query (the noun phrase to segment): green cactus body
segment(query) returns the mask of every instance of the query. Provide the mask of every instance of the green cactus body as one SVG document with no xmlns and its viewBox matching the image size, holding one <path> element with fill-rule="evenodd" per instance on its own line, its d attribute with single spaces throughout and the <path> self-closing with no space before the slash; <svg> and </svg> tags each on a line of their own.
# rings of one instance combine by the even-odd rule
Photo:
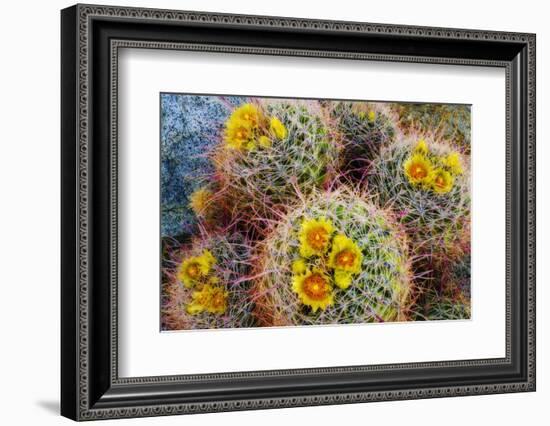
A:
<svg viewBox="0 0 550 426">
<path fill-rule="evenodd" d="M 341 132 L 343 143 L 341 170 L 342 175 L 354 181 L 362 181 L 372 161 L 379 152 L 382 146 L 389 145 L 395 136 L 396 131 L 392 114 L 387 106 L 381 103 L 336 102 L 332 104 L 330 115 L 336 122 L 337 128 Z"/>
<path fill-rule="evenodd" d="M 447 143 L 431 141 L 423 142 L 425 150 L 419 148 L 421 139 L 417 138 L 403 138 L 382 149 L 379 157 L 374 160 L 373 169 L 369 176 L 368 182 L 370 192 L 376 196 L 380 205 L 393 210 L 407 231 L 411 242 L 414 255 L 422 257 L 443 256 L 450 255 L 456 251 L 456 245 L 469 240 L 470 210 L 470 189 L 468 157 L 460 154 Z M 420 158 L 418 168 L 426 167 L 429 175 L 419 174 L 414 182 L 414 160 Z M 460 174 L 444 164 L 449 155 L 454 156 L 455 168 L 461 168 Z M 437 179 L 442 179 L 442 186 L 434 186 Z"/>
<path fill-rule="evenodd" d="M 428 311 L 426 320 L 459 320 L 470 319 L 471 311 L 469 300 L 459 299 L 454 299 L 449 297 L 433 295 L 427 303 Z"/>
<path fill-rule="evenodd" d="M 217 179 L 225 195 L 231 202 L 231 206 L 241 217 L 250 218 L 248 225 L 257 226 L 262 220 L 271 218 L 281 211 L 296 199 L 322 186 L 335 171 L 340 147 L 333 140 L 319 103 L 312 101 L 307 102 L 287 100 L 275 100 L 271 99 L 254 104 L 267 124 L 274 117 L 283 125 L 286 132 L 283 137 L 278 136 L 268 129 L 268 124 L 258 132 L 259 136 L 258 141 L 251 141 L 250 148 L 234 149 L 223 143 L 215 152 L 213 158 L 217 174 Z"/>
<path fill-rule="evenodd" d="M 253 306 L 249 298 L 250 282 L 246 278 L 249 268 L 248 259 L 249 251 L 241 236 L 235 235 L 229 238 L 222 236 L 214 236 L 204 240 L 196 240 L 190 245 L 181 247 L 172 253 L 171 268 L 167 269 L 163 277 L 162 308 L 162 330 L 167 330 L 250 327 L 254 327 Z M 184 260 L 204 256 L 205 251 L 210 252 L 214 260 L 207 274 L 201 280 L 190 285 L 182 279 L 181 270 Z M 216 312 L 210 312 L 206 309 L 190 310 L 198 304 L 193 295 L 204 291 L 205 286 L 216 289 L 219 294 L 224 294 L 224 308 Z"/>
<path fill-rule="evenodd" d="M 414 317 L 421 320 L 462 320 L 471 318 L 471 295 L 470 290 L 471 268 L 470 252 L 466 252 L 449 267 L 449 273 L 442 276 L 441 283 L 438 289 L 430 288 L 419 298 L 417 312 Z"/>
<path fill-rule="evenodd" d="M 411 278 L 405 237 L 386 212 L 363 200 L 361 195 L 343 187 L 337 191 L 329 193 L 317 192 L 298 205 L 284 217 L 262 244 L 261 255 L 258 263 L 259 271 L 254 290 L 256 301 L 256 314 L 261 324 L 267 326 L 358 323 L 407 320 L 411 289 Z M 300 282 L 300 276 L 307 276 L 315 270 L 326 278 L 331 290 L 331 303 L 317 310 L 303 302 L 293 283 Z M 341 289 L 336 280 L 337 270 L 332 267 L 335 258 L 332 254 L 337 244 L 337 238 L 346 240 L 348 245 L 358 248 L 354 258 L 359 258 L 357 269 L 351 274 L 347 287 Z M 327 248 L 325 253 L 304 258 L 302 249 L 305 224 L 322 220 L 324 226 L 333 230 L 326 240 Z"/>
</svg>

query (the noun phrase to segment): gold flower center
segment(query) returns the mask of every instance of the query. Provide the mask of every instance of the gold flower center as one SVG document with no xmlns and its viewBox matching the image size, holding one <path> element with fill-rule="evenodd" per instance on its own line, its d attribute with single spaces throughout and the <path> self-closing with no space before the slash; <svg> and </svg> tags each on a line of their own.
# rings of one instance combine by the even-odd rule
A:
<svg viewBox="0 0 550 426">
<path fill-rule="evenodd" d="M 416 179 L 418 179 L 426 177 L 427 173 L 427 170 L 421 165 L 416 165 L 414 166 L 413 166 L 411 175 Z"/>
<path fill-rule="evenodd" d="M 336 263 L 338 266 L 345 267 L 352 267 L 356 258 L 356 255 L 350 250 L 344 250 L 337 254 L 336 259 Z"/>
<path fill-rule="evenodd" d="M 437 176 L 435 180 L 435 184 L 439 187 L 443 187 L 445 184 L 445 182 L 442 176 Z"/>
<path fill-rule="evenodd" d="M 223 294 L 218 294 L 216 295 L 215 295 L 212 301 L 212 306 L 215 308 L 219 308 L 223 306 L 225 301 Z"/>
<path fill-rule="evenodd" d="M 328 284 L 325 279 L 321 274 L 317 273 L 313 273 L 313 274 L 304 279 L 303 286 L 303 290 L 306 295 L 310 298 L 314 300 L 320 300 L 325 298 L 328 292 L 329 288 Z"/>
<path fill-rule="evenodd" d="M 316 250 L 320 250 L 324 248 L 328 240 L 328 232 L 324 228 L 320 227 L 312 230 L 308 232 L 307 239 L 308 243 L 312 248 Z"/>
<path fill-rule="evenodd" d="M 208 294 L 203 292 L 201 293 L 200 293 L 198 298 L 197 301 L 200 305 L 205 306 L 208 304 L 210 298 Z"/>
<path fill-rule="evenodd" d="M 195 264 L 191 264 L 187 269 L 187 274 L 192 278 L 197 278 L 200 272 L 199 267 Z"/>
</svg>

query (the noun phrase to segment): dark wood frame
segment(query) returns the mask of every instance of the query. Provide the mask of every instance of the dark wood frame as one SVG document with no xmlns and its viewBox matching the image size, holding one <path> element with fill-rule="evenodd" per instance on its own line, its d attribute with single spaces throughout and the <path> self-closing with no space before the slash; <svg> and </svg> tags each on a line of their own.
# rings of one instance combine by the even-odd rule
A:
<svg viewBox="0 0 550 426">
<path fill-rule="evenodd" d="M 81 420 L 313 405 L 525 391 L 535 391 L 535 35 L 528 34 L 235 15 L 84 5 L 76 5 L 61 12 L 62 116 L 61 120 L 62 198 L 61 368 L 61 414 L 72 419 Z M 284 370 L 186 376 L 119 378 L 117 364 L 117 171 L 116 167 L 117 51 L 123 47 L 194 50 L 354 59 L 492 66 L 506 68 L 507 137 L 506 193 L 506 275 L 507 295 L 506 358 L 372 366 L 327 367 L 322 369 Z"/>
</svg>

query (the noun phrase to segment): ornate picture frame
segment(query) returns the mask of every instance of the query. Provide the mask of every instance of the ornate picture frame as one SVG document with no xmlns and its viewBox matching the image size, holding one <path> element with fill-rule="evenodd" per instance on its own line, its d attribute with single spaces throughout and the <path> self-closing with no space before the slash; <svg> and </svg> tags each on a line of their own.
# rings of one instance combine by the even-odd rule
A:
<svg viewBox="0 0 550 426">
<path fill-rule="evenodd" d="M 62 93 L 61 148 L 62 234 L 61 333 L 61 414 L 74 420 L 85 420 L 242 410 L 530 391 L 535 391 L 535 34 L 329 21 L 88 5 L 76 5 L 61 11 Z M 504 358 L 346 366 L 316 368 L 142 377 L 119 377 L 118 340 L 118 212 L 117 135 L 118 52 L 123 48 L 176 50 L 360 60 L 493 67 L 504 69 L 506 77 L 506 267 L 506 354 Z"/>
</svg>

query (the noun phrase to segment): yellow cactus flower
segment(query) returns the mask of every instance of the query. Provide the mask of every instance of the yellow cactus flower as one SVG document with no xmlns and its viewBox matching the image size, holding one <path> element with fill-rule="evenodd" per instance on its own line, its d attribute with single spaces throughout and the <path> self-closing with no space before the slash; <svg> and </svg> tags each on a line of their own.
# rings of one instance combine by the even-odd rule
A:
<svg viewBox="0 0 550 426">
<path fill-rule="evenodd" d="M 259 124 L 262 119 L 261 114 L 257 107 L 251 104 L 244 104 L 237 108 L 236 108 L 226 122 L 225 127 L 224 139 L 228 147 L 235 149 L 251 150 L 256 148 L 255 136 L 256 136 Z"/>
<path fill-rule="evenodd" d="M 252 128 L 258 126 L 261 119 L 261 115 L 259 110 L 252 104 L 248 103 L 242 105 L 233 111 L 230 120 L 235 120 L 247 123 Z"/>
<path fill-rule="evenodd" d="M 187 313 L 194 315 L 206 311 L 212 314 L 222 314 L 226 311 L 228 294 L 222 287 L 207 284 L 199 291 L 192 292 L 192 301 L 186 308 Z"/>
<path fill-rule="evenodd" d="M 459 175 L 463 173 L 463 170 L 459 154 L 456 152 L 452 152 L 444 158 L 443 163 L 450 169 L 451 173 L 456 174 L 454 175 Z"/>
<path fill-rule="evenodd" d="M 281 140 L 286 138 L 288 134 L 288 130 L 287 129 L 284 125 L 278 118 L 274 117 L 272 117 L 270 123 L 270 130 L 277 138 Z"/>
<path fill-rule="evenodd" d="M 334 229 L 332 223 L 324 218 L 317 219 L 304 220 L 302 224 L 299 237 L 300 243 L 300 255 L 306 259 L 315 255 L 322 255 L 328 250 L 330 239 Z"/>
<path fill-rule="evenodd" d="M 255 145 L 254 140 L 254 129 L 249 122 L 230 118 L 226 123 L 224 138 L 226 145 L 231 148 L 239 150 L 242 149 L 250 149 L 250 147 Z"/>
<path fill-rule="evenodd" d="M 204 250 L 200 256 L 194 256 L 183 260 L 178 270 L 177 276 L 178 280 L 184 284 L 188 288 L 192 287 L 208 275 L 213 265 L 215 264 L 216 260 L 209 250 Z"/>
<path fill-rule="evenodd" d="M 206 308 L 209 313 L 216 314 L 221 314 L 225 312 L 227 308 L 227 303 L 228 293 L 221 287 L 212 287 L 211 296 L 208 304 Z"/>
<path fill-rule="evenodd" d="M 424 139 L 420 139 L 415 147 L 415 152 L 417 152 L 426 155 L 428 152 L 428 148 L 425 140 Z"/>
<path fill-rule="evenodd" d="M 342 289 L 344 290 L 348 288 L 351 284 L 353 278 L 353 274 L 352 273 L 341 270 L 335 270 L 334 275 L 334 280 L 337 286 Z"/>
<path fill-rule="evenodd" d="M 192 193 L 189 198 L 189 206 L 197 216 L 203 216 L 207 207 L 210 203 L 212 199 L 213 195 L 212 191 L 206 188 L 199 188 Z"/>
<path fill-rule="evenodd" d="M 296 275 L 298 275 L 306 273 L 307 269 L 307 265 L 304 259 L 300 258 L 299 258 L 292 263 L 292 272 Z"/>
<path fill-rule="evenodd" d="M 208 284 L 214 285 L 219 283 L 219 278 L 215 276 L 211 276 L 208 280 Z"/>
<path fill-rule="evenodd" d="M 259 137 L 258 142 L 259 146 L 260 146 L 263 148 L 267 148 L 271 147 L 272 143 L 271 139 L 268 137 L 264 135 L 263 135 Z"/>
<path fill-rule="evenodd" d="M 328 267 L 335 269 L 335 281 L 338 286 L 343 289 L 347 288 L 351 282 L 352 275 L 360 272 L 363 259 L 363 256 L 360 248 L 354 241 L 342 234 L 339 234 L 334 237 L 331 251 L 328 258 Z"/>
<path fill-rule="evenodd" d="M 206 306 L 209 305 L 209 301 L 211 297 L 211 285 L 206 285 L 199 291 L 193 292 L 192 297 L 192 302 L 187 305 L 186 310 L 188 314 L 194 315 L 202 312 L 206 310 Z"/>
<path fill-rule="evenodd" d="M 370 122 L 374 122 L 376 118 L 376 114 L 374 110 L 373 112 L 372 110 L 368 112 L 368 119 Z"/>
<path fill-rule="evenodd" d="M 441 194 L 448 193 L 452 188 L 454 183 L 454 179 L 451 174 L 447 171 L 441 168 L 437 168 L 430 173 L 430 180 L 432 189 L 437 193 Z"/>
<path fill-rule="evenodd" d="M 257 148 L 257 144 L 255 140 L 253 139 L 251 139 L 242 145 L 242 149 L 243 149 L 246 151 L 251 151 L 256 149 Z"/>
<path fill-rule="evenodd" d="M 405 161 L 403 165 L 404 171 L 407 178 L 411 184 L 426 184 L 429 182 L 430 174 L 433 168 L 431 161 L 422 154 L 418 153 L 412 156 Z"/>
<path fill-rule="evenodd" d="M 360 247 L 352 240 L 343 234 L 339 234 L 334 237 L 331 252 L 328 259 L 328 264 L 330 268 L 356 273 L 360 272 L 363 256 Z"/>
<path fill-rule="evenodd" d="M 333 292 L 329 277 L 319 269 L 315 269 L 312 271 L 306 271 L 306 273 L 294 276 L 292 288 L 294 292 L 296 292 L 301 302 L 305 305 L 310 306 L 313 312 L 315 312 L 319 309 L 323 310 L 333 303 Z"/>
<path fill-rule="evenodd" d="M 205 249 L 200 257 L 203 261 L 208 262 L 210 266 L 214 265 L 216 263 L 216 259 L 208 249 Z"/>
</svg>

